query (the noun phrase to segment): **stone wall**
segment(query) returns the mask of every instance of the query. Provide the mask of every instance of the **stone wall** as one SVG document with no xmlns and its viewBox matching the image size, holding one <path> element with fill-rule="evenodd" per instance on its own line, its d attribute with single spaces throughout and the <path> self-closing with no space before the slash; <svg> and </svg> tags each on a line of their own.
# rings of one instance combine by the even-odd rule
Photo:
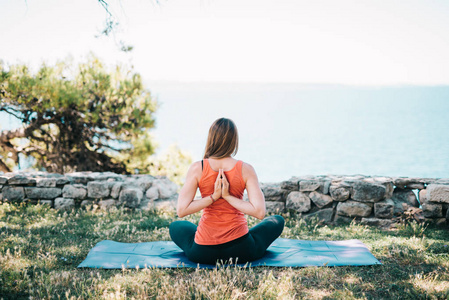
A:
<svg viewBox="0 0 449 300">
<path fill-rule="evenodd" d="M 447 224 L 449 217 L 449 179 L 414 178 L 398 177 L 341 176 L 327 175 L 329 176 L 316 176 L 294 177 L 284 182 L 262 184 L 262 190 L 266 199 L 266 204 L 268 212 L 295 212 L 298 216 L 306 219 L 315 217 L 327 224 L 350 222 L 354 219 L 364 224 L 387 227 L 400 218 L 404 218 L 407 213 L 413 212 L 414 217 L 420 220 L 440 224 Z M 69 173 L 64 175 L 41 172 L 32 173 L 12 173 L 0 174 L 0 200 L 17 202 L 46 203 L 57 209 L 64 209 L 92 204 L 96 204 L 103 208 L 122 205 L 132 208 L 148 208 L 168 205 L 174 207 L 176 203 L 178 186 L 166 178 L 147 175 L 123 175 L 107 172 L 100 173 L 90 172 Z"/>
<path fill-rule="evenodd" d="M 294 211 L 305 219 L 315 217 L 326 223 L 346 223 L 355 220 L 364 224 L 385 227 L 389 227 L 393 222 L 411 215 L 417 220 L 440 224 L 447 224 L 449 217 L 449 179 L 416 178 L 396 177 L 372 177 L 360 175 L 354 176 L 329 176 L 316 176 L 294 177 L 281 183 L 263 184 L 262 189 L 267 201 L 267 210 L 272 211 Z"/>
<path fill-rule="evenodd" d="M 41 203 L 48 204 L 57 209 L 67 209 L 92 204 L 96 204 L 104 208 L 122 205 L 132 208 L 147 208 L 153 206 L 172 205 L 176 202 L 178 186 L 166 178 L 147 175 L 123 175 L 107 172 L 82 172 L 63 174 L 53 174 L 41 172 L 33 173 L 12 173 L 0 174 L 0 199 L 3 201 Z"/>
</svg>

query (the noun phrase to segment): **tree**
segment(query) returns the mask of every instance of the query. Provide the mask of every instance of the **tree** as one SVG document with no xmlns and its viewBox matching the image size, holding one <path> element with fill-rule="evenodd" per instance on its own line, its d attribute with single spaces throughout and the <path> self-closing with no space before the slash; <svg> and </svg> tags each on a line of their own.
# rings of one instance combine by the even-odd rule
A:
<svg viewBox="0 0 449 300">
<path fill-rule="evenodd" d="M 63 173 L 69 171 L 111 171 L 119 173 L 132 173 L 131 158 L 133 164 L 154 152 L 154 147 L 147 131 L 155 125 L 154 113 L 157 108 L 157 102 L 153 100 L 149 91 L 144 88 L 140 75 L 123 66 L 117 66 L 111 71 L 104 66 L 99 59 L 91 55 L 86 61 L 74 67 L 71 60 L 61 61 L 53 66 L 43 65 L 33 74 L 26 65 L 14 65 L 7 67 L 0 61 L 0 110 L 18 118 L 23 124 L 22 128 L 0 132 L 0 171 L 10 171 L 14 165 L 19 164 L 20 154 L 35 158 L 35 166 L 50 172 Z"/>
</svg>

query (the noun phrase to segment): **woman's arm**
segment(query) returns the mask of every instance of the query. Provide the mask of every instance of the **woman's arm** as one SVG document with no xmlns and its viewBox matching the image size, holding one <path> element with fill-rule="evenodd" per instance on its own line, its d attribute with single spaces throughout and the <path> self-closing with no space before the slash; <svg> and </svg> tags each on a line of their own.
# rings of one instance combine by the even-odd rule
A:
<svg viewBox="0 0 449 300">
<path fill-rule="evenodd" d="M 265 199 L 263 194 L 260 188 L 258 179 L 255 171 L 253 167 L 248 164 L 244 164 L 242 173 L 244 178 L 246 178 L 246 189 L 248 194 L 249 202 L 243 200 L 235 197 L 229 194 L 229 183 L 222 169 L 220 174 L 222 175 L 223 179 L 222 197 L 230 204 L 235 208 L 244 213 L 262 220 L 265 216 L 266 211 L 265 204 Z"/>
<path fill-rule="evenodd" d="M 208 206 L 221 197 L 221 180 L 218 175 L 215 185 L 215 188 L 213 196 L 212 194 L 213 199 L 209 196 L 198 200 L 194 200 L 195 194 L 197 190 L 199 178 L 201 178 L 202 170 L 200 162 L 196 162 L 190 167 L 186 176 L 186 180 L 180 192 L 178 197 L 177 208 L 177 213 L 179 217 L 183 217 L 197 212 Z"/>
</svg>

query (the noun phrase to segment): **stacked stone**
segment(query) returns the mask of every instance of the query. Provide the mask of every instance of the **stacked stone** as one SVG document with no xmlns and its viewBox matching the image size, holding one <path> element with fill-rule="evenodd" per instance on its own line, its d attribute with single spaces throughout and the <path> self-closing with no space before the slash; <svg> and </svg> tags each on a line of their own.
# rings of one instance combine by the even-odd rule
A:
<svg viewBox="0 0 449 300">
<path fill-rule="evenodd" d="M 435 181 L 427 186 L 426 189 L 422 189 L 419 193 L 419 198 L 421 203 L 424 216 L 427 221 L 438 224 L 443 224 L 449 221 L 449 179 L 440 179 Z"/>
<path fill-rule="evenodd" d="M 3 201 L 20 202 L 26 201 L 47 204 L 57 209 L 66 209 L 95 203 L 104 208 L 122 205 L 132 208 L 147 208 L 168 205 L 174 206 L 177 196 L 178 186 L 165 177 L 156 177 L 149 175 L 121 175 L 109 172 L 84 172 L 68 173 L 63 175 L 40 172 L 33 173 L 7 173 L 0 176 L 0 197 Z"/>
<path fill-rule="evenodd" d="M 445 179 L 408 178 L 372 177 L 360 175 L 352 176 L 314 176 L 294 177 L 279 184 L 265 184 L 261 186 L 267 202 L 267 210 L 272 212 L 289 210 L 296 212 L 306 219 L 315 217 L 326 223 L 347 223 L 355 219 L 363 224 L 385 227 L 389 227 L 392 223 L 394 218 L 402 215 L 411 208 L 420 208 L 420 203 L 417 194 L 422 198 L 422 208 L 425 221 L 442 224 L 449 220 L 449 180 Z"/>
<path fill-rule="evenodd" d="M 395 218 L 402 218 L 409 210 L 420 212 L 424 221 L 445 225 L 449 220 L 449 179 L 393 177 L 345 176 L 326 175 L 328 176 L 314 176 L 294 177 L 284 182 L 260 184 L 265 197 L 267 210 L 271 212 L 293 211 L 307 219 L 315 217 L 326 223 L 346 223 L 355 220 L 365 224 L 386 227 L 390 226 Z M 104 208 L 122 205 L 132 208 L 147 208 L 165 206 L 175 207 L 176 202 L 178 186 L 166 178 L 147 175 L 121 175 L 109 172 L 80 172 L 61 175 L 41 172 L 13 173 L 0 174 L 0 201 L 46 203 L 58 209 L 64 209 L 92 204 L 97 204 Z"/>
</svg>

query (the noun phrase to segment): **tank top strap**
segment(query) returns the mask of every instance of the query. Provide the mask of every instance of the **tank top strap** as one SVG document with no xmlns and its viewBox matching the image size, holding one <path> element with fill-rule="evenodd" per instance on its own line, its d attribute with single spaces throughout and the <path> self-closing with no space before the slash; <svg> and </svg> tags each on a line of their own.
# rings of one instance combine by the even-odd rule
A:
<svg viewBox="0 0 449 300">
<path fill-rule="evenodd" d="M 211 166 L 210 168 L 209 160 L 207 159 L 203 159 L 203 174 L 205 175 L 211 171 Z"/>
<path fill-rule="evenodd" d="M 234 183 L 236 180 L 243 189 L 244 189 L 246 185 L 246 184 L 243 178 L 242 167 L 243 169 L 243 161 L 239 160 L 237 163 L 233 173 L 234 180 L 233 178 Z"/>
<path fill-rule="evenodd" d="M 244 161 L 240 160 L 237 162 L 236 169 L 237 174 L 241 175 L 243 178 L 242 173 L 242 168 L 243 162 Z"/>
</svg>

